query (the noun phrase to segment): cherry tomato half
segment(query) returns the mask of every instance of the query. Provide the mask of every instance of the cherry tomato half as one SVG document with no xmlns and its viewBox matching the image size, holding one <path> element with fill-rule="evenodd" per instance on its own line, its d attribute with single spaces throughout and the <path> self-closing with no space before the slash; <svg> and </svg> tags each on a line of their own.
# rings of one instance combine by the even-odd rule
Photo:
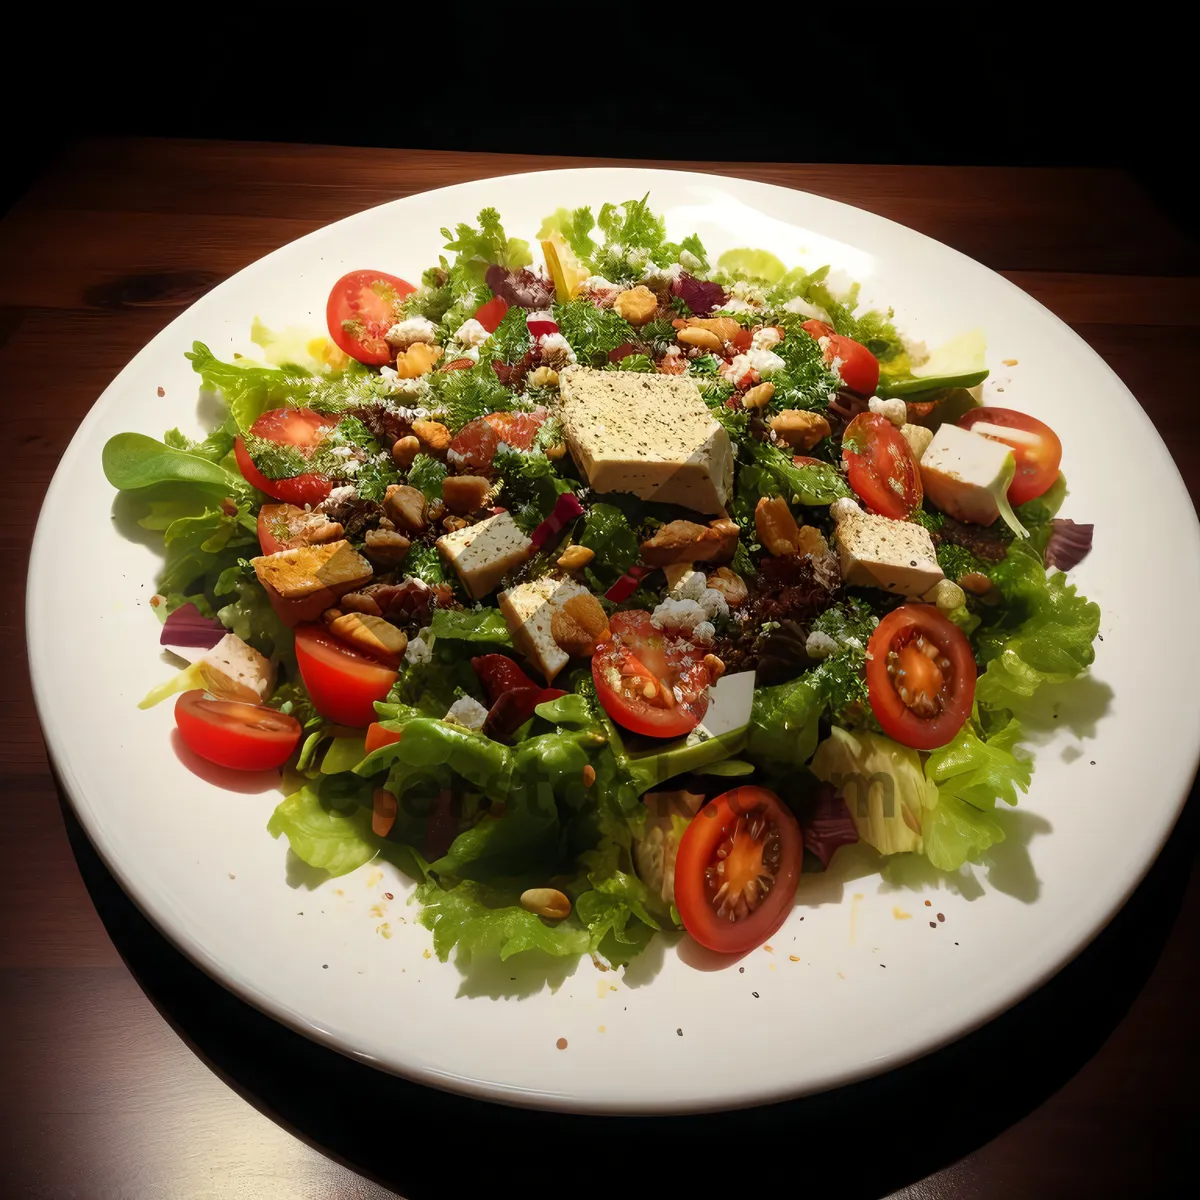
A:
<svg viewBox="0 0 1200 1200">
<path fill-rule="evenodd" d="M 842 458 L 851 487 L 872 513 L 904 521 L 923 501 L 923 487 L 919 468 L 908 443 L 893 424 L 880 414 L 866 412 L 854 418 L 843 433 Z"/>
<path fill-rule="evenodd" d="M 327 304 L 327 324 L 331 338 L 344 353 L 364 364 L 378 366 L 388 363 L 394 352 L 384 339 L 387 331 L 399 318 L 399 301 L 403 296 L 416 290 L 413 285 L 398 277 L 378 271 L 361 270 L 348 273 L 338 280 L 331 291 Z"/>
<path fill-rule="evenodd" d="M 802 324 L 801 328 L 815 340 L 818 340 L 823 337 L 831 337 L 836 335 L 836 331 L 832 325 L 818 319 L 809 319 Z"/>
<path fill-rule="evenodd" d="M 844 335 L 831 334 L 823 351 L 827 365 L 832 365 L 838 360 L 837 371 L 844 386 L 862 396 L 873 396 L 878 385 L 880 370 L 878 361 L 866 346 Z"/>
<path fill-rule="evenodd" d="M 1000 407 L 981 407 L 972 410 L 960 419 L 959 426 L 1005 444 L 1013 450 L 1016 461 L 1016 475 L 1007 492 L 1011 505 L 1020 505 L 1045 493 L 1058 477 L 1062 454 L 1061 441 L 1052 429 L 1040 420 L 1018 411 Z"/>
<path fill-rule="evenodd" d="M 474 315 L 474 319 L 478 321 L 488 333 L 494 333 L 507 313 L 509 306 L 508 302 L 501 296 L 494 296 L 478 308 Z"/>
<path fill-rule="evenodd" d="M 885 734 L 904 745 L 920 750 L 931 750 L 947 744 L 961 728 L 972 710 L 976 685 L 976 666 L 970 644 L 962 631 L 931 605 L 905 604 L 883 617 L 868 642 L 866 672 L 870 705 Z"/>
<path fill-rule="evenodd" d="M 269 411 L 261 415 L 250 428 L 250 435 L 284 446 L 296 447 L 306 457 L 334 427 L 330 419 L 310 409 L 281 408 Z M 316 473 L 303 473 L 285 479 L 268 479 L 256 467 L 241 435 L 235 439 L 235 454 L 239 469 L 248 483 L 276 499 L 299 506 L 318 504 L 328 496 L 333 484 L 327 475 Z"/>
<path fill-rule="evenodd" d="M 318 625 L 300 625 L 295 630 L 295 650 L 302 680 L 317 711 L 333 723 L 353 727 L 366 727 L 375 720 L 374 702 L 385 700 L 399 673 L 341 642 Z"/>
<path fill-rule="evenodd" d="M 548 416 L 548 410 L 541 407 L 528 412 L 501 412 L 488 414 L 483 418 L 498 434 L 502 442 L 514 449 L 527 450 L 532 446 L 538 432 Z"/>
<path fill-rule="evenodd" d="M 801 871 L 803 840 L 795 817 L 773 792 L 759 787 L 745 786 L 726 792 L 703 807 L 689 825 L 679 845 L 675 869 L 674 900 L 681 919 L 689 934 L 702 945 L 720 953 L 739 954 L 761 945 L 780 928 L 792 907 Z"/>
<path fill-rule="evenodd" d="M 299 722 L 294 718 L 266 705 L 220 699 L 198 689 L 182 693 L 175 703 L 175 717 L 180 736 L 189 749 L 204 759 L 231 769 L 253 771 L 278 768 L 288 759 L 298 743 L 302 732 Z"/>
<path fill-rule="evenodd" d="M 598 647 L 591 661 L 599 701 L 614 720 L 633 732 L 658 737 L 676 737 L 687 733 L 701 721 L 708 707 L 709 672 L 702 662 L 703 654 L 683 647 L 691 644 L 684 639 L 667 635 L 652 625 L 650 614 L 642 609 L 616 613 L 610 620 L 611 638 Z"/>
</svg>

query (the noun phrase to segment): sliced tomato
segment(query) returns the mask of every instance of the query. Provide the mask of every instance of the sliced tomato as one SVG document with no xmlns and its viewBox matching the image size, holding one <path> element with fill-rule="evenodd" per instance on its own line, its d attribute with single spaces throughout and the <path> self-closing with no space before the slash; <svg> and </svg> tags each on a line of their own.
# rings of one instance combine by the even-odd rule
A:
<svg viewBox="0 0 1200 1200">
<path fill-rule="evenodd" d="M 802 324 L 801 328 L 815 340 L 825 337 L 831 337 L 836 336 L 836 331 L 832 325 L 818 319 L 809 319 Z"/>
<path fill-rule="evenodd" d="M 296 448 L 307 457 L 336 424 L 325 416 L 309 409 L 280 408 L 263 413 L 254 423 L 248 432 L 255 437 Z M 303 473 L 285 479 L 268 479 L 256 467 L 241 435 L 235 439 L 235 456 L 242 475 L 253 486 L 275 498 L 301 507 L 318 503 L 327 497 L 332 488 L 332 482 L 327 475 L 320 473 Z"/>
<path fill-rule="evenodd" d="M 931 750 L 947 744 L 963 726 L 973 706 L 976 684 L 976 666 L 970 644 L 962 631 L 931 605 L 905 604 L 883 617 L 868 642 L 866 672 L 870 705 L 885 734 L 904 745 L 920 750 Z"/>
<path fill-rule="evenodd" d="M 219 699 L 198 689 L 182 693 L 175 703 L 175 717 L 180 736 L 189 749 L 204 759 L 231 769 L 254 771 L 278 768 L 288 759 L 298 743 L 302 732 L 299 722 L 294 718 L 266 705 Z"/>
<path fill-rule="evenodd" d="M 489 333 L 494 333 L 507 313 L 509 306 L 508 302 L 501 296 L 493 296 L 493 298 L 481 305 L 474 314 L 474 319 L 480 323 Z"/>
<path fill-rule="evenodd" d="M 750 330 L 743 327 L 739 329 L 730 342 L 736 351 L 743 353 L 752 347 L 753 340 L 753 336 Z"/>
<path fill-rule="evenodd" d="M 495 453 L 501 441 L 500 435 L 485 416 L 466 423 L 453 438 L 449 447 L 452 462 L 459 466 L 461 470 L 472 473 L 487 472 L 491 467 Z"/>
<path fill-rule="evenodd" d="M 502 412 L 489 414 L 484 418 L 500 436 L 501 441 L 513 448 L 520 450 L 529 450 L 548 415 L 548 409 L 539 407 L 529 412 Z"/>
<path fill-rule="evenodd" d="M 908 443 L 893 424 L 880 414 L 866 412 L 854 418 L 843 433 L 842 458 L 852 488 L 872 513 L 904 521 L 923 502 L 923 487 L 919 468 Z"/>
<path fill-rule="evenodd" d="M 532 338 L 546 337 L 559 332 L 559 326 L 551 318 L 531 316 L 527 321 L 527 329 Z"/>
<path fill-rule="evenodd" d="M 837 372 L 844 386 L 861 396 L 873 396 L 878 385 L 880 370 L 878 361 L 867 347 L 845 335 L 831 334 L 824 348 L 825 362 L 832 366 L 837 362 Z"/>
<path fill-rule="evenodd" d="M 468 370 L 472 368 L 476 365 L 476 361 L 469 358 L 463 357 L 451 361 L 439 369 L 443 372 L 447 372 L 457 370 Z"/>
<path fill-rule="evenodd" d="M 1016 410 L 999 407 L 981 407 L 972 410 L 959 420 L 959 426 L 1008 445 L 1013 450 L 1016 461 L 1016 475 L 1006 494 L 1012 505 L 1020 505 L 1045 493 L 1058 477 L 1062 454 L 1061 441 L 1052 429 L 1040 420 Z"/>
<path fill-rule="evenodd" d="M 401 733 L 385 729 L 379 722 L 373 722 L 368 726 L 365 738 L 365 752 L 369 754 L 378 749 L 398 742 L 403 738 Z"/>
<path fill-rule="evenodd" d="M 302 680 L 317 711 L 333 723 L 354 727 L 366 727 L 375 720 L 375 702 L 384 700 L 398 676 L 398 672 L 341 642 L 318 625 L 300 625 L 295 630 L 295 649 Z"/>
<path fill-rule="evenodd" d="M 399 302 L 403 296 L 416 290 L 414 286 L 401 278 L 379 271 L 359 270 L 344 275 L 332 288 L 327 304 L 327 324 L 331 338 L 344 353 L 364 364 L 378 366 L 386 364 L 394 353 L 385 340 L 386 333 L 400 317 Z"/>
<path fill-rule="evenodd" d="M 592 669 L 598 697 L 606 711 L 615 721 L 633 732 L 658 737 L 674 737 L 688 733 L 701 721 L 708 706 L 709 673 L 702 656 L 683 639 L 669 636 L 653 626 L 648 611 L 634 610 L 615 614 L 610 621 L 611 637 L 598 647 L 592 659 Z"/>
<path fill-rule="evenodd" d="M 675 867 L 674 900 L 681 919 L 689 934 L 702 945 L 719 953 L 739 954 L 760 946 L 780 928 L 792 907 L 802 867 L 802 835 L 795 817 L 771 790 L 747 785 L 726 792 L 703 807 L 689 825 L 680 842 Z"/>
</svg>

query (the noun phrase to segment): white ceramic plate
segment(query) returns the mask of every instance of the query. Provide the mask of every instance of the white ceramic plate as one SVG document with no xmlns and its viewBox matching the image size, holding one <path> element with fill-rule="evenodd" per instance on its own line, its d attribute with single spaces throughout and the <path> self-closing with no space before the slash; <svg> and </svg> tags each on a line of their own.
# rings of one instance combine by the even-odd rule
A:
<svg viewBox="0 0 1200 1200">
<path fill-rule="evenodd" d="M 81 426 L 50 485 L 33 547 L 28 596 L 29 649 L 38 708 L 54 763 L 90 837 L 123 887 L 171 940 L 234 993 L 308 1036 L 376 1066 L 435 1086 L 516 1104 L 591 1112 L 691 1112 L 786 1098 L 881 1072 L 954 1039 L 1018 1001 L 1075 955 L 1111 917 L 1144 874 L 1170 831 L 1195 772 L 1200 721 L 1200 649 L 1154 612 L 1160 598 L 1187 605 L 1200 595 L 1200 542 L 1193 508 L 1165 448 L 1127 389 L 1072 331 L 1007 281 L 953 250 L 877 216 L 802 192 L 701 174 L 600 169 L 511 176 L 418 195 L 356 215 L 280 249 L 215 289 L 166 328 L 111 384 Z M 674 237 L 697 229 L 709 250 L 767 246 L 790 264 L 831 262 L 864 283 L 864 297 L 895 306 L 901 326 L 931 345 L 979 324 L 988 331 L 990 375 L 984 400 L 1034 412 L 1061 434 L 1071 492 L 1064 514 L 1096 524 L 1095 550 L 1074 577 L 1103 610 L 1102 637 L 1092 675 L 1044 699 L 1034 788 L 1017 811 L 1016 831 L 991 859 L 950 885 L 931 874 L 867 875 L 855 851 L 841 851 L 831 873 L 802 881 L 797 906 L 771 947 L 724 966 L 683 941 L 662 939 L 628 972 L 601 972 L 587 959 L 546 975 L 511 964 L 471 981 L 430 955 L 431 936 L 415 922 L 403 878 L 373 866 L 314 887 L 263 829 L 278 796 L 257 776 L 229 791 L 192 773 L 175 755 L 171 704 L 140 713 L 135 702 L 171 670 L 157 650 L 158 622 L 147 605 L 159 560 L 150 545 L 119 533 L 99 458 L 105 440 L 121 430 L 198 429 L 197 380 L 182 354 L 199 338 L 220 354 L 244 345 L 252 318 L 320 327 L 329 286 L 345 271 L 371 265 L 413 278 L 441 252 L 440 228 L 497 206 L 510 233 L 531 239 L 546 211 L 649 193 Z"/>
</svg>

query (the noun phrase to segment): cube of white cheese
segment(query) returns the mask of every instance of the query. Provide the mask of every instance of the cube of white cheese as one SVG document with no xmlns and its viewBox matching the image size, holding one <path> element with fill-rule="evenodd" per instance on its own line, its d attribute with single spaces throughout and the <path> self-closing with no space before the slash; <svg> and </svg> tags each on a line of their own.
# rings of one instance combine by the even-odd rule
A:
<svg viewBox="0 0 1200 1200">
<path fill-rule="evenodd" d="M 703 718 L 697 728 L 701 739 L 706 735 L 714 738 L 749 726 L 753 704 L 755 672 L 745 671 L 724 676 L 709 688 L 709 702 Z M 688 740 L 695 740 L 697 731 L 693 731 Z"/>
<path fill-rule="evenodd" d="M 678 376 L 594 370 L 580 367 L 562 373 L 560 380 L 561 414 L 571 455 L 594 492 L 627 492 L 645 500 L 676 504 L 707 514 L 722 514 L 733 483 L 733 449 L 727 432 L 711 415 L 693 381 Z"/>
<path fill-rule="evenodd" d="M 474 731 L 482 730 L 487 719 L 489 710 L 473 697 L 469 696 L 463 696 L 456 700 L 448 710 L 443 719 L 447 723 L 461 726 Z"/>
<path fill-rule="evenodd" d="M 554 640 L 551 627 L 554 612 L 574 596 L 586 594 L 588 589 L 572 580 L 545 577 L 516 586 L 500 593 L 496 599 L 510 631 L 514 648 L 538 668 L 548 685 L 569 661 L 569 656 Z"/>
<path fill-rule="evenodd" d="M 1011 512 L 1005 494 L 1015 475 L 1015 458 L 1009 446 L 956 426 L 944 424 L 938 430 L 919 462 L 925 495 L 938 509 L 959 520 L 989 526 L 1000 516 Z"/>
<path fill-rule="evenodd" d="M 532 543 L 519 528 L 509 512 L 504 511 L 481 522 L 444 535 L 435 541 L 439 553 L 454 568 L 468 593 L 474 599 L 481 599 L 494 589 L 506 574 L 524 562 L 532 547 Z"/>
<path fill-rule="evenodd" d="M 268 659 L 236 635 L 229 633 L 199 660 L 200 671 L 208 691 L 222 698 L 262 704 L 274 691 L 276 676 L 275 666 Z"/>
<path fill-rule="evenodd" d="M 834 533 L 843 579 L 850 585 L 875 587 L 909 597 L 922 597 L 944 576 L 937 562 L 935 548 L 928 530 L 914 523 L 860 512 L 856 514 L 849 513 L 837 523 Z"/>
</svg>

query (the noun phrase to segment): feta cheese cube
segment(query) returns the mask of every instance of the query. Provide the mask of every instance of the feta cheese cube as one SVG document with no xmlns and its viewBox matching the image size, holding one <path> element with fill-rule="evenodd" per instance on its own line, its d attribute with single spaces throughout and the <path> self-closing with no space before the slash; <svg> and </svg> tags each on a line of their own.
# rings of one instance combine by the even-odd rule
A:
<svg viewBox="0 0 1200 1200">
<path fill-rule="evenodd" d="M 573 580 L 544 577 L 501 592 L 497 598 L 499 607 L 506 620 L 515 648 L 539 670 L 549 684 L 569 661 L 569 656 L 554 640 L 552 632 L 553 614 L 573 597 L 587 593 L 587 589 Z"/>
<path fill-rule="evenodd" d="M 929 531 L 914 523 L 861 512 L 855 515 L 848 514 L 839 520 L 834 531 L 843 579 L 849 585 L 875 587 L 909 597 L 921 597 L 931 590 L 943 576 Z"/>
<path fill-rule="evenodd" d="M 199 660 L 200 672 L 208 690 L 218 697 L 258 704 L 265 702 L 274 691 L 276 676 L 275 667 L 268 659 L 236 635 L 228 633 Z"/>
<path fill-rule="evenodd" d="M 509 512 L 504 511 L 481 522 L 442 536 L 435 543 L 443 559 L 454 568 L 469 595 L 474 599 L 480 599 L 494 589 L 506 574 L 524 562 L 532 548 L 532 543 L 519 528 Z"/>
<path fill-rule="evenodd" d="M 939 509 L 958 520 L 988 526 L 1001 516 L 1023 537 L 1026 533 L 1013 516 L 1007 500 L 1007 490 L 1015 475 L 1015 457 L 1010 447 L 974 432 L 944 423 L 938 430 L 919 462 L 925 494 Z"/>
<path fill-rule="evenodd" d="M 561 413 L 571 455 L 594 492 L 627 492 L 643 499 L 682 505 L 701 513 L 721 514 L 732 490 L 733 452 L 728 434 L 709 412 L 694 383 L 683 377 L 575 368 L 560 375 Z"/>
<path fill-rule="evenodd" d="M 474 731 L 481 731 L 487 719 L 489 710 L 473 697 L 463 696 L 453 703 L 443 719 L 446 723 L 461 726 Z"/>
</svg>

